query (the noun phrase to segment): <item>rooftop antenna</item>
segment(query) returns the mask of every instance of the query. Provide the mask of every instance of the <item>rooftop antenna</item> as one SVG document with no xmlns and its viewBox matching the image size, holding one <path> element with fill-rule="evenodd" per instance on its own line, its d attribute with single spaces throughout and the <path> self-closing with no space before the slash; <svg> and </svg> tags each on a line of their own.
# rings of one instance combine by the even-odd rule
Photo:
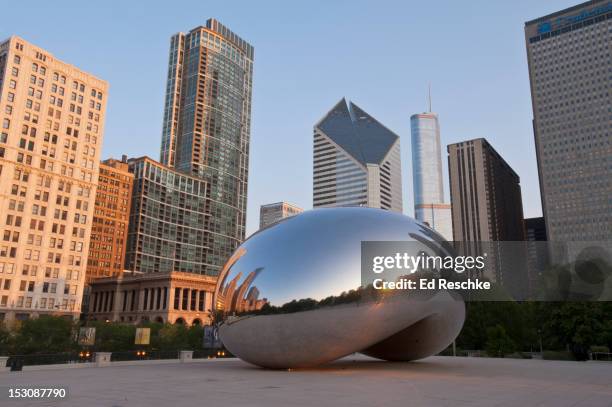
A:
<svg viewBox="0 0 612 407">
<path fill-rule="evenodd" d="M 428 102 L 429 108 L 428 112 L 431 113 L 432 111 L 431 91 L 431 85 L 429 82 L 428 87 Z"/>
</svg>

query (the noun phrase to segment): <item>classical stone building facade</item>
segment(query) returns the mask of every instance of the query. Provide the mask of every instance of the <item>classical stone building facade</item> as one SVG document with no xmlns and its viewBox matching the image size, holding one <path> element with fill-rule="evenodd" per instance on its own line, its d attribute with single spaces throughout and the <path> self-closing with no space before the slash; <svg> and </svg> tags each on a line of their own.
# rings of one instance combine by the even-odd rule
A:
<svg viewBox="0 0 612 407">
<path fill-rule="evenodd" d="M 127 271 L 117 277 L 101 278 L 93 281 L 91 285 L 91 295 L 87 319 L 96 320 L 132 323 L 139 323 L 145 321 L 194 325 L 208 325 L 211 321 L 212 299 L 215 291 L 216 277 L 180 272 L 156 273 L 135 273 Z"/>
</svg>

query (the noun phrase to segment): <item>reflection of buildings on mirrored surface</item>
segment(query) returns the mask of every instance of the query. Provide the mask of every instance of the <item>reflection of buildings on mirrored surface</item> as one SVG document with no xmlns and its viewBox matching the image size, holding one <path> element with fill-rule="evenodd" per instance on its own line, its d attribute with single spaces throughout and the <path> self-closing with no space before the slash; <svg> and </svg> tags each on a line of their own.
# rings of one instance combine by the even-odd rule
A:
<svg viewBox="0 0 612 407">
<path fill-rule="evenodd" d="M 256 285 L 252 285 L 254 280 L 263 268 L 259 268 L 249 273 L 242 281 L 242 273 L 240 272 L 218 291 L 216 301 L 218 309 L 227 311 L 233 313 L 247 312 L 260 310 L 267 302 L 266 298 L 259 299 L 260 292 Z"/>
<path fill-rule="evenodd" d="M 402 212 L 402 198 L 400 141 L 398 136 L 356 105 L 344 98 L 314 126 L 313 183 L 313 207 L 364 206 Z"/>
<path fill-rule="evenodd" d="M 453 240 L 452 227 L 451 205 L 444 202 L 443 175 L 441 158 L 440 131 L 437 113 L 430 112 L 418 114 L 411 116 L 411 132 L 414 202 L 415 218 L 431 227 L 449 241 Z"/>
<path fill-rule="evenodd" d="M 275 203 L 263 205 L 260 208 L 260 229 L 266 227 L 279 221 L 287 217 L 293 216 L 302 212 L 303 212 L 303 209 L 295 205 L 283 201 Z"/>
<path fill-rule="evenodd" d="M 444 241 L 439 235 L 415 220 L 392 211 L 368 208 L 352 207 L 316 209 L 297 215 L 257 232 L 244 242 L 222 270 L 216 288 L 215 305 L 220 337 L 229 351 L 255 365 L 277 368 L 311 366 L 330 361 L 355 352 L 362 352 L 385 360 L 412 360 L 438 353 L 449 345 L 461 329 L 465 314 L 463 301 L 447 292 L 426 293 L 386 292 L 363 285 L 361 266 L 362 257 L 361 242 L 371 240 L 400 241 L 417 241 L 428 247 L 439 248 Z"/>
</svg>

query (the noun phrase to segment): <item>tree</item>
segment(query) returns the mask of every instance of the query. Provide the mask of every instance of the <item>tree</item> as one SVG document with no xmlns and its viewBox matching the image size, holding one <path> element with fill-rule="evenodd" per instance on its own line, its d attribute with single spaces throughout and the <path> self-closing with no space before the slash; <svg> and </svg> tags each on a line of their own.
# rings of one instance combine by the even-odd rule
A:
<svg viewBox="0 0 612 407">
<path fill-rule="evenodd" d="M 563 345 L 567 345 L 577 360 L 584 360 L 588 359 L 588 351 L 591 345 L 600 345 L 599 340 L 604 341 L 605 332 L 609 329 L 609 319 L 604 312 L 605 303 L 591 302 L 564 302 L 562 303 L 551 303 L 547 304 L 547 319 L 543 324 L 546 335 L 556 339 Z"/>
<path fill-rule="evenodd" d="M 0 323 L 0 355 L 8 355 L 11 351 L 14 344 L 13 338 L 10 331 L 6 327 L 3 323 Z"/>
<path fill-rule="evenodd" d="M 73 320 L 59 317 L 43 315 L 37 318 L 22 321 L 17 331 L 15 338 L 15 347 L 14 352 L 18 354 L 47 353 L 57 353 L 66 352 L 74 349 L 74 343 L 72 339 L 72 334 L 75 327 Z"/>
<path fill-rule="evenodd" d="M 90 322 L 89 325 L 96 328 L 96 334 L 94 350 L 98 351 L 119 352 L 132 350 L 134 346 L 135 331 L 136 327 L 132 325 L 108 322 Z"/>
<path fill-rule="evenodd" d="M 505 329 L 500 325 L 498 324 L 495 326 L 487 329 L 487 336 L 486 351 L 489 356 L 496 357 L 503 357 L 507 354 L 513 353 L 516 348 L 514 343 L 511 338 L 507 334 Z"/>
<path fill-rule="evenodd" d="M 189 349 L 188 328 L 181 324 L 165 324 L 158 332 L 154 342 L 152 343 L 153 347 L 165 351 L 172 351 L 184 349 Z"/>
</svg>

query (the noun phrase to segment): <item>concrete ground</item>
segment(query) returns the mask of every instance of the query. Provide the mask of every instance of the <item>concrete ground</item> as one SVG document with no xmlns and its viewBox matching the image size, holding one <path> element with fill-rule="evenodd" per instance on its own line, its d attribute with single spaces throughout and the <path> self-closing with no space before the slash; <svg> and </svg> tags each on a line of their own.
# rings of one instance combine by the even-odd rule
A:
<svg viewBox="0 0 612 407">
<path fill-rule="evenodd" d="M 612 406 L 612 362 L 576 362 L 475 358 L 431 357 L 421 361 L 409 363 L 395 363 L 383 362 L 356 355 L 319 368 L 288 371 L 275 371 L 256 368 L 236 359 L 221 359 L 189 363 L 141 364 L 95 368 L 63 369 L 0 373 L 0 388 L 4 394 L 0 400 L 1 406 L 165 406 L 175 407 L 184 406 L 223 407 L 244 406 L 312 406 L 316 407 L 339 406 L 534 406 Z M 68 387 L 69 395 L 65 401 L 6 401 L 6 387 L 63 386 Z"/>
</svg>

